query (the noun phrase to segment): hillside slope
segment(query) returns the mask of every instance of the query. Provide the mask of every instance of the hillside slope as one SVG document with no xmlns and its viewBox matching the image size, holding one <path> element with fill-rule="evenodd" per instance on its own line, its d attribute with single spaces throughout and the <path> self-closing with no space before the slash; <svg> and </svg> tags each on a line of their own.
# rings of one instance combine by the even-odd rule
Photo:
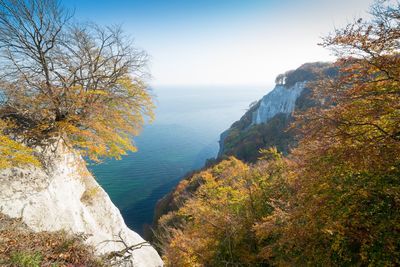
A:
<svg viewBox="0 0 400 267">
<path fill-rule="evenodd" d="M 217 159 L 209 161 L 204 170 L 223 160 L 233 156 L 243 161 L 252 163 L 256 162 L 260 155 L 258 151 L 262 148 L 266 149 L 272 147 L 276 147 L 278 151 L 287 154 L 292 146 L 296 146 L 296 139 L 294 130 L 288 129 L 293 120 L 293 112 L 308 109 L 316 104 L 310 99 L 310 91 L 307 87 L 307 82 L 311 82 L 321 78 L 335 76 L 338 70 L 330 63 L 325 63 L 317 62 L 304 64 L 297 69 L 279 75 L 276 80 L 277 84 L 273 90 L 256 103 L 237 121 L 227 130 L 221 134 L 220 141 L 220 150 Z M 192 174 L 188 174 L 175 189 L 158 201 L 155 209 L 154 222 L 156 228 L 158 219 L 169 212 L 178 210 L 186 200 L 188 200 L 201 184 L 201 180 L 195 179 L 196 173 Z"/>
<path fill-rule="evenodd" d="M 224 154 L 213 164 L 181 181 L 175 189 L 159 203 L 160 210 L 155 234 L 166 266 L 382 266 L 399 266 L 399 227 L 400 217 L 398 212 L 400 205 L 398 179 L 400 174 L 399 113 L 398 81 L 392 78 L 385 79 L 383 84 L 378 72 L 368 76 L 361 76 L 346 64 L 336 63 L 341 72 L 334 80 L 324 74 L 334 73 L 335 69 L 325 68 L 319 64 L 315 65 L 316 79 L 307 79 L 302 82 L 314 81 L 319 77 L 326 77 L 317 83 L 308 83 L 313 93 L 312 98 L 306 95 L 306 86 L 292 105 L 297 92 L 284 92 L 282 99 L 272 100 L 278 91 L 299 88 L 300 80 L 294 78 L 294 84 L 288 84 L 288 79 L 293 72 L 280 76 L 283 81 L 278 84 L 274 91 L 265 97 L 225 134 L 225 150 L 230 149 L 229 154 L 237 155 L 252 163 L 244 162 Z M 288 152 L 287 156 L 257 140 L 257 136 L 265 137 L 267 133 L 271 145 L 277 145 L 284 133 L 290 133 L 291 146 L 283 146 Z M 294 133 L 285 131 L 285 124 L 295 119 L 295 125 L 301 134 L 296 141 Z M 301 117 L 293 118 L 292 109 L 296 112 L 306 108 Z M 277 122 L 282 124 L 281 130 L 270 131 Z M 227 142 L 234 133 L 235 138 Z M 396 71 L 398 63 L 392 66 Z M 265 118 L 265 122 L 260 121 L 261 116 Z"/>
</svg>

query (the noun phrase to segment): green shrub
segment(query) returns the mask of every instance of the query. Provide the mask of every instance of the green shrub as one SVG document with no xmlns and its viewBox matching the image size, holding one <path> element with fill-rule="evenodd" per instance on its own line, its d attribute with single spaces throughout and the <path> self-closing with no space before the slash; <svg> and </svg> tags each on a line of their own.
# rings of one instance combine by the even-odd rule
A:
<svg viewBox="0 0 400 267">
<path fill-rule="evenodd" d="M 10 259 L 11 264 L 20 267 L 39 267 L 43 259 L 42 254 L 39 252 L 32 252 L 18 251 L 12 253 Z"/>
</svg>

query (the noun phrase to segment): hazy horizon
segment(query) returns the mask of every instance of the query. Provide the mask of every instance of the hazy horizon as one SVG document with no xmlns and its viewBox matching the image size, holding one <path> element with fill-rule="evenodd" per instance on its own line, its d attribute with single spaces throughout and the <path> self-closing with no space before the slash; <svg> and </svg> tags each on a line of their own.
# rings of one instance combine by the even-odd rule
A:
<svg viewBox="0 0 400 267">
<path fill-rule="evenodd" d="M 77 20 L 90 21 L 104 25 L 121 24 L 126 33 L 134 37 L 136 46 L 147 51 L 150 56 L 149 70 L 153 78 L 149 80 L 151 86 L 228 85 L 248 85 L 267 86 L 273 83 L 275 77 L 286 70 L 294 69 L 306 62 L 334 60 L 329 51 L 318 45 L 322 37 L 361 16 L 365 17 L 372 1 L 368 0 L 346 0 L 331 1 L 301 0 L 297 1 L 281 0 L 222 0 L 216 1 L 206 0 L 202 1 L 178 0 L 165 1 L 125 0 L 108 1 L 100 0 L 84 0 L 61 1 L 69 8 L 74 9 Z"/>
</svg>

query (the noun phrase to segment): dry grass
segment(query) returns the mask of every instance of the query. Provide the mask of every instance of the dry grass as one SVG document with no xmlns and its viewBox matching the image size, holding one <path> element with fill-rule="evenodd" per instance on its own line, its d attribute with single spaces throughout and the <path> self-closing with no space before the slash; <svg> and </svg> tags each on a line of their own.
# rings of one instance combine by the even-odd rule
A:
<svg viewBox="0 0 400 267">
<path fill-rule="evenodd" d="M 105 266 L 101 258 L 94 255 L 93 248 L 84 244 L 85 236 L 81 235 L 75 235 L 73 236 L 61 231 L 57 232 L 40 232 L 36 233 L 31 231 L 26 225 L 19 220 L 10 218 L 0 213 L 0 266 L 42 267 L 43 266 L 59 267 L 66 266 L 70 267 L 75 266 Z"/>
</svg>

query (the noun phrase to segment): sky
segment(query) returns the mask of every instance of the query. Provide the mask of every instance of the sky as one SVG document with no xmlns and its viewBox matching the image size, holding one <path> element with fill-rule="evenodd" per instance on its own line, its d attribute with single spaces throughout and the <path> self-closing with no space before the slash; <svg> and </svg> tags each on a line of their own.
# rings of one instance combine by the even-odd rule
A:
<svg viewBox="0 0 400 267">
<path fill-rule="evenodd" d="M 329 50 L 318 46 L 322 37 L 360 17 L 366 17 L 372 0 L 67 0 L 62 0 L 64 5 L 75 10 L 75 17 L 80 21 L 89 21 L 104 25 L 121 24 L 126 33 L 134 38 L 136 46 L 147 51 L 150 57 L 149 68 L 151 75 L 150 84 L 155 86 L 196 85 L 251 85 L 264 86 L 271 85 L 277 75 L 291 69 L 295 69 L 305 62 L 324 61 L 331 61 L 335 59 Z"/>
</svg>

